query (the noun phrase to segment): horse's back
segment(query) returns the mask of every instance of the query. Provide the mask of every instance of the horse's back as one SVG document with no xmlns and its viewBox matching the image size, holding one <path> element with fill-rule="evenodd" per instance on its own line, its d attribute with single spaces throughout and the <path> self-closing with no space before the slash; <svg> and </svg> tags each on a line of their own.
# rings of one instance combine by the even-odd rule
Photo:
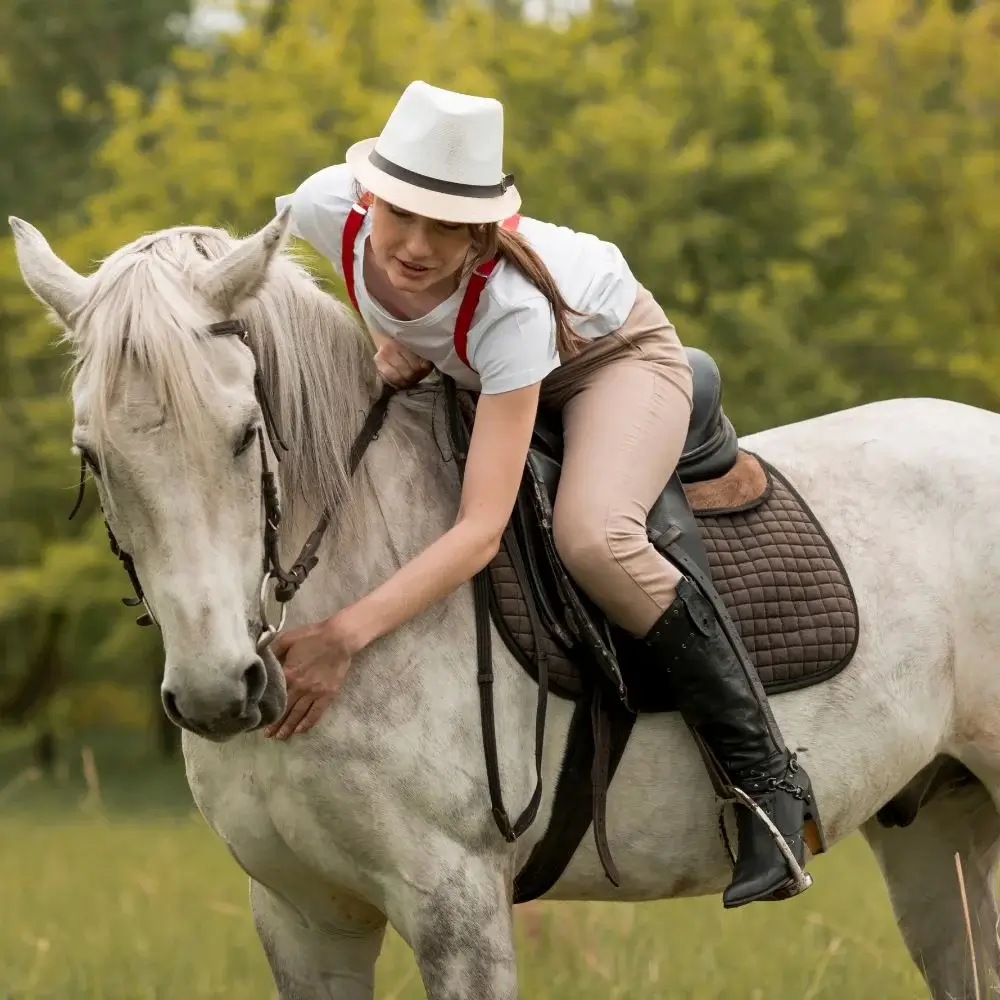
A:
<svg viewBox="0 0 1000 1000">
<path fill-rule="evenodd" d="M 912 508 L 928 512 L 934 501 L 950 506 L 963 488 L 966 502 L 979 503 L 977 488 L 1000 482 L 1000 414 L 958 402 L 930 397 L 910 397 L 876 401 L 742 436 L 740 446 L 760 455 L 782 470 L 813 501 L 822 506 L 828 492 L 851 494 L 858 503 L 892 504 L 900 510 Z"/>
</svg>

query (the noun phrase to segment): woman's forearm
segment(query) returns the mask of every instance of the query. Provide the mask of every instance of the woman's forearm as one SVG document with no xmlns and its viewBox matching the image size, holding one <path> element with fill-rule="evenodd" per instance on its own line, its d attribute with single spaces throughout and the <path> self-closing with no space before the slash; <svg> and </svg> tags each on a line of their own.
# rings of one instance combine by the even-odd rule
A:
<svg viewBox="0 0 1000 1000">
<path fill-rule="evenodd" d="M 509 521 L 521 480 L 537 408 L 540 382 L 504 393 L 488 394 L 478 400 L 474 427 L 464 472 L 459 517 L 453 527 L 369 594 L 331 617 L 330 621 L 349 649 L 359 650 L 375 639 L 395 629 L 457 589 L 488 564 L 496 553 L 502 529 Z"/>
<path fill-rule="evenodd" d="M 485 567 L 497 552 L 498 540 L 472 523 L 459 521 L 426 549 L 402 567 L 385 582 L 355 603 L 336 613 L 331 620 L 348 638 L 348 644 L 356 652 L 371 642 L 401 625 L 451 593 Z"/>
</svg>

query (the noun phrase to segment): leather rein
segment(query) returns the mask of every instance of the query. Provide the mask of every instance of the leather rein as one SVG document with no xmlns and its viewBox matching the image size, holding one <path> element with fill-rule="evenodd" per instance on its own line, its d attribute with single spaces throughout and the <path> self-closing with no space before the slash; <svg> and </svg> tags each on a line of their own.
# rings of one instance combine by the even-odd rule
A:
<svg viewBox="0 0 1000 1000">
<path fill-rule="evenodd" d="M 280 451 L 289 451 L 279 432 L 272 408 L 264 388 L 260 367 L 250 342 L 248 325 L 241 319 L 231 319 L 209 325 L 205 330 L 211 337 L 236 336 L 250 350 L 255 362 L 254 391 L 263 419 L 263 427 L 258 426 L 256 433 L 261 461 L 261 495 L 264 524 L 264 551 L 261 584 L 258 599 L 261 632 L 256 641 L 257 652 L 261 652 L 274 639 L 284 626 L 288 605 L 317 563 L 319 547 L 335 513 L 328 508 L 321 514 L 315 527 L 305 541 L 296 559 L 287 570 L 282 566 L 279 553 L 282 513 L 276 476 L 270 467 L 264 436 L 265 430 L 272 450 L 280 463 Z M 376 439 L 385 419 L 389 403 L 396 390 L 388 382 L 371 407 L 350 451 L 349 470 L 352 476 L 371 442 Z M 136 620 L 139 626 L 158 624 L 143 590 L 131 554 L 120 546 L 105 517 L 105 524 L 112 552 L 121 561 L 136 595 L 121 600 L 128 607 L 144 606 L 145 612 Z M 268 584 L 274 580 L 274 596 L 281 606 L 279 622 L 274 626 L 268 621 L 266 605 Z M 83 503 L 87 458 L 81 457 L 80 477 L 77 500 L 68 518 L 73 518 Z"/>
</svg>

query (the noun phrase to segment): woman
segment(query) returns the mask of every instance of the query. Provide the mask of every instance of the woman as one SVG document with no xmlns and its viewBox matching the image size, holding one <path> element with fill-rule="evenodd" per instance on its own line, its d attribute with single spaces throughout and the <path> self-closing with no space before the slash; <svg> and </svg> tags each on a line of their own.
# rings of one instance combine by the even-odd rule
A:
<svg viewBox="0 0 1000 1000">
<path fill-rule="evenodd" d="M 586 234 L 516 215 L 521 197 L 502 169 L 503 109 L 497 101 L 441 90 L 418 81 L 407 87 L 379 137 L 351 146 L 345 163 L 321 169 L 276 204 L 292 207 L 292 228 L 333 262 L 378 346 L 375 363 L 383 378 L 399 387 L 412 386 L 435 367 L 479 394 L 458 515 L 452 528 L 375 590 L 329 619 L 280 635 L 272 647 L 285 666 L 289 691 L 287 714 L 266 733 L 283 739 L 312 727 L 337 690 L 354 654 L 471 579 L 495 554 L 517 494 L 539 400 L 562 411 L 565 447 L 552 530 L 567 571 L 617 625 L 647 640 L 668 670 L 686 721 L 696 728 L 730 780 L 762 806 L 802 862 L 804 822 L 812 807 L 809 779 L 785 749 L 758 684 L 748 679 L 715 623 L 706 631 L 703 599 L 646 538 L 646 514 L 680 459 L 691 413 L 692 373 L 674 328 L 613 245 Z M 733 880 L 723 897 L 726 907 L 791 895 L 789 870 L 764 824 L 747 808 L 738 808 L 739 852 Z M 692 616 L 701 607 L 700 632 Z"/>
</svg>

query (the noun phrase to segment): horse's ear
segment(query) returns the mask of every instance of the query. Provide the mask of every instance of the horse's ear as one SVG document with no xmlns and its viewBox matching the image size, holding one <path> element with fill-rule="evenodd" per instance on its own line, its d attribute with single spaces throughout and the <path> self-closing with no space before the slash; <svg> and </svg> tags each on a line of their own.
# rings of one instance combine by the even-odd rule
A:
<svg viewBox="0 0 1000 1000">
<path fill-rule="evenodd" d="M 224 314 L 230 314 L 240 302 L 257 292 L 266 279 L 270 263 L 283 245 L 289 227 L 291 207 L 287 205 L 273 220 L 256 233 L 242 241 L 240 245 L 225 256 L 215 261 L 204 270 L 199 280 L 199 287 L 208 300 Z"/>
<path fill-rule="evenodd" d="M 56 255 L 41 232 L 31 224 L 11 215 L 8 220 L 13 233 L 16 255 L 21 272 L 27 286 L 38 299 L 46 305 L 67 328 L 71 328 L 71 318 L 86 301 L 89 293 L 90 279 L 82 276 Z"/>
</svg>

